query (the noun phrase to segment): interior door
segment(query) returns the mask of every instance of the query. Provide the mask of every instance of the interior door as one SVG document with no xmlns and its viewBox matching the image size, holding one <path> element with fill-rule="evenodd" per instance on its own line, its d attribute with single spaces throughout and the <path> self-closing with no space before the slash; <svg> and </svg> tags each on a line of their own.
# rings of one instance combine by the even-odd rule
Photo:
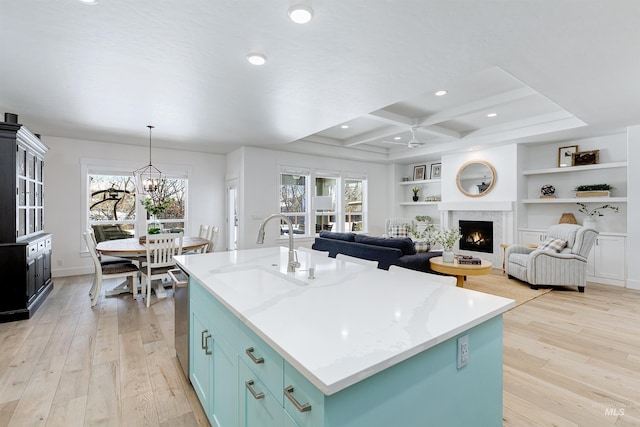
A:
<svg viewBox="0 0 640 427">
<path fill-rule="evenodd" d="M 226 204 L 227 208 L 226 221 L 227 223 L 226 250 L 237 250 L 238 228 L 239 221 L 238 220 L 238 179 L 235 179 L 227 181 L 227 197 Z"/>
</svg>

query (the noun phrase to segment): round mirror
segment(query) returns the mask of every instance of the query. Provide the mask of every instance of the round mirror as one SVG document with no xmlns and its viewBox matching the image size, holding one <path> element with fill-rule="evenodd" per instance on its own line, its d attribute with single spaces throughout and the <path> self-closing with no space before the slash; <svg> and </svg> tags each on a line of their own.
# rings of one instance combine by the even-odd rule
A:
<svg viewBox="0 0 640 427">
<path fill-rule="evenodd" d="M 496 179 L 496 172 L 492 165 L 485 161 L 478 160 L 468 162 L 461 166 L 457 175 L 457 185 L 460 191 L 465 195 L 469 197 L 481 197 L 489 193 L 494 187 Z"/>
</svg>

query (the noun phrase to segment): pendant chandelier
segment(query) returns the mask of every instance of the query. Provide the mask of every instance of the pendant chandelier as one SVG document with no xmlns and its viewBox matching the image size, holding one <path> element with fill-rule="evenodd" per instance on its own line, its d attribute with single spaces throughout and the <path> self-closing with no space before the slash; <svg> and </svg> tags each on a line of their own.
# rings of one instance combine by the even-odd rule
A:
<svg viewBox="0 0 640 427">
<path fill-rule="evenodd" d="M 137 191 L 139 194 L 148 195 L 152 195 L 160 190 L 161 184 L 165 178 L 160 170 L 152 165 L 151 158 L 151 133 L 154 126 L 148 124 L 149 132 L 149 163 L 148 165 L 138 169 L 133 172 Z"/>
</svg>

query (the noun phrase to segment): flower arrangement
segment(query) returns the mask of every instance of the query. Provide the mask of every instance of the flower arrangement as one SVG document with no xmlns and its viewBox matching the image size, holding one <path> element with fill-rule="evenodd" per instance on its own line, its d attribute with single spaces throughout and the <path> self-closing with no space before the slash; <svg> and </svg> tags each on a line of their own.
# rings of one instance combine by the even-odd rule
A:
<svg viewBox="0 0 640 427">
<path fill-rule="evenodd" d="M 462 236 L 461 232 L 459 228 L 454 228 L 446 229 L 444 228 L 439 230 L 434 233 L 434 242 L 441 244 L 446 251 L 451 251 L 452 249 Z"/>
<path fill-rule="evenodd" d="M 165 211 L 173 200 L 172 198 L 159 198 L 155 199 L 151 197 L 148 197 L 140 201 L 145 208 L 145 210 L 154 218 Z M 158 234 L 162 231 L 157 221 L 154 221 L 147 227 L 147 234 Z"/>
<path fill-rule="evenodd" d="M 420 231 L 415 227 L 411 227 L 410 231 L 415 240 L 424 240 L 429 243 L 434 242 L 433 237 L 436 230 L 435 226 L 432 224 L 427 224 L 424 229 L 425 230 Z"/>
<path fill-rule="evenodd" d="M 589 209 L 584 203 L 577 203 L 580 207 L 578 210 L 579 212 L 587 215 L 592 218 L 604 216 L 603 209 L 610 209 L 614 211 L 614 213 L 618 213 L 619 209 L 618 207 L 607 204 L 601 206 L 593 209 Z"/>
<path fill-rule="evenodd" d="M 420 192 L 420 187 L 416 185 L 412 189 L 412 193 L 413 191 L 414 196 L 418 196 L 419 190 Z"/>
</svg>

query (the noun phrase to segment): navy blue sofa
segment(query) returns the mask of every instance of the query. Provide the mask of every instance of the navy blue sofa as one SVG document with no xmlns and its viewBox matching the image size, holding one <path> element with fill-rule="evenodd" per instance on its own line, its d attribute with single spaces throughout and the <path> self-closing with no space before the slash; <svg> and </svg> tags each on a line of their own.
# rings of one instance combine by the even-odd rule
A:
<svg viewBox="0 0 640 427">
<path fill-rule="evenodd" d="M 388 270 L 391 265 L 395 265 L 417 271 L 433 273 L 430 267 L 429 258 L 441 256 L 441 252 L 429 252 L 417 253 L 411 238 L 389 238 L 375 237 L 352 233 L 342 233 L 322 231 L 314 242 L 311 249 L 328 252 L 330 257 L 335 257 L 339 253 L 359 258 L 378 262 L 378 268 Z"/>
</svg>

